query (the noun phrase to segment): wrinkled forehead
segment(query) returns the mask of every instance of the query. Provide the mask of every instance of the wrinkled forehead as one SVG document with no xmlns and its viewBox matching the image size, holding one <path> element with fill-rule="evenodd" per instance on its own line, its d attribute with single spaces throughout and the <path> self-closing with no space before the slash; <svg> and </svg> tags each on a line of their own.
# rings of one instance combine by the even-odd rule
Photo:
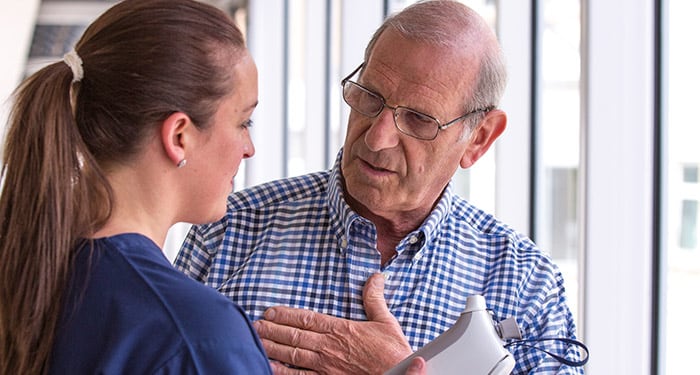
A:
<svg viewBox="0 0 700 375">
<path fill-rule="evenodd" d="M 474 45 L 472 49 L 466 40 L 459 44 L 435 44 L 428 41 L 411 39 L 407 38 L 396 31 L 389 28 L 379 37 L 362 70 L 362 81 L 382 81 L 386 85 L 396 87 L 403 86 L 406 90 L 415 87 L 424 87 L 433 91 L 452 94 L 463 101 L 465 97 L 470 97 L 478 77 L 480 58 L 480 45 Z"/>
</svg>

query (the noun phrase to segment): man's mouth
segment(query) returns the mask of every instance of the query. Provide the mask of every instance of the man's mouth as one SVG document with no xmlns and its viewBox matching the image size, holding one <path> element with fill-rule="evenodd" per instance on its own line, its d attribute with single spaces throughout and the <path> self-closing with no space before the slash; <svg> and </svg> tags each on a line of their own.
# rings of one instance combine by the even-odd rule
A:
<svg viewBox="0 0 700 375">
<path fill-rule="evenodd" d="M 360 160 L 362 160 L 362 164 L 373 171 L 379 172 L 382 173 L 392 173 L 392 171 L 388 169 L 379 167 L 374 165 L 371 163 L 363 159 Z"/>
</svg>

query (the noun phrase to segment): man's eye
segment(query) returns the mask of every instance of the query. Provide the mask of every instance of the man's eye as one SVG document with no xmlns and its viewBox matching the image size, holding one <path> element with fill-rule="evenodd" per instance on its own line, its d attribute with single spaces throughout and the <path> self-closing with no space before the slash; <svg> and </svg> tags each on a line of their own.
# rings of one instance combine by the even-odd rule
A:
<svg viewBox="0 0 700 375">
<path fill-rule="evenodd" d="M 403 115 L 406 122 L 412 125 L 419 126 L 424 126 L 432 124 L 434 120 L 426 115 L 412 111 L 404 111 Z"/>
</svg>

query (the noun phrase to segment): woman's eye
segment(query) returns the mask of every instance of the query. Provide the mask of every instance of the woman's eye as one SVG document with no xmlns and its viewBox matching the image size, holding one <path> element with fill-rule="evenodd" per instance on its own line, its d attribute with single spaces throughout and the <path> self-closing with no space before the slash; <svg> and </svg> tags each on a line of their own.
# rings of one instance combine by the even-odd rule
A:
<svg viewBox="0 0 700 375">
<path fill-rule="evenodd" d="M 241 125 L 245 128 L 249 128 L 253 126 L 254 125 L 253 120 L 250 119 L 246 121 Z"/>
</svg>

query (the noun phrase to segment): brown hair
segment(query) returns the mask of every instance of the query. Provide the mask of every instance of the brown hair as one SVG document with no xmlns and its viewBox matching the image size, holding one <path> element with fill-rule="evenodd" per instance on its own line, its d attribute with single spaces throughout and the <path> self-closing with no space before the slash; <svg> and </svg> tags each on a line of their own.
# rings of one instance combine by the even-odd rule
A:
<svg viewBox="0 0 700 375">
<path fill-rule="evenodd" d="M 127 163 L 136 155 L 157 124 L 176 111 L 185 112 L 198 127 L 208 128 L 219 101 L 230 92 L 231 78 L 224 67 L 234 64 L 245 51 L 244 37 L 230 18 L 218 9 L 194 0 L 125 0 L 111 8 L 88 27 L 75 48 L 83 63 L 84 77 L 74 84 L 71 68 L 61 61 L 46 66 L 23 82 L 15 92 L 3 157 L 4 186 L 0 198 L 0 374 L 34 374 L 47 372 L 63 295 L 70 272 L 72 254 L 79 242 L 99 229 L 109 217 L 112 204 L 111 190 L 104 173 L 117 164 Z"/>
</svg>

